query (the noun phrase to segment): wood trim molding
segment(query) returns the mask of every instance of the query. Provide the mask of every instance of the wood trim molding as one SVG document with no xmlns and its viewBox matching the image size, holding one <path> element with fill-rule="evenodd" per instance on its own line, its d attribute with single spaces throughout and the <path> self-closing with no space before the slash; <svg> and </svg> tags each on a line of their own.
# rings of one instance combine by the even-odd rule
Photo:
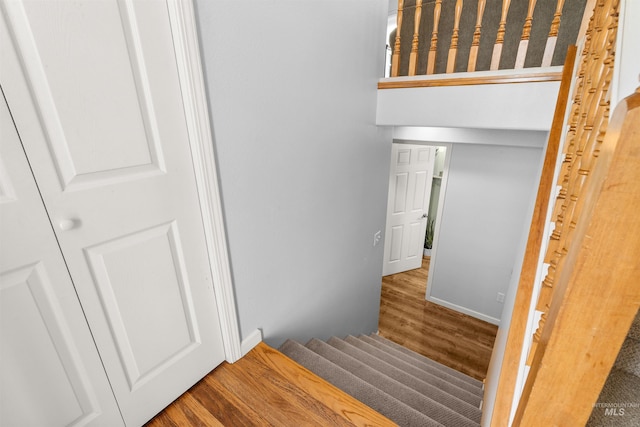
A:
<svg viewBox="0 0 640 427">
<path fill-rule="evenodd" d="M 418 88 L 430 87 L 453 86 L 476 85 L 524 83 L 541 82 L 560 81 L 562 78 L 562 71 L 553 71 L 551 72 L 527 73 L 518 73 L 498 75 L 476 76 L 445 78 L 435 78 L 427 76 L 421 76 L 424 78 L 407 80 L 386 80 L 378 82 L 378 89 Z"/>
<path fill-rule="evenodd" d="M 505 420 L 509 419 L 512 407 L 513 398 L 520 364 L 531 302 L 547 217 L 549 204 L 554 183 L 554 175 L 557 158 L 564 128 L 563 123 L 567 108 L 577 50 L 577 46 L 573 45 L 568 49 L 555 111 L 549 136 L 535 204 L 513 310 L 508 332 L 504 356 L 500 372 L 491 422 L 491 426 L 497 427 L 504 425 Z"/>
<path fill-rule="evenodd" d="M 226 237 L 213 142 L 208 111 L 202 64 L 199 51 L 198 37 L 194 10 L 192 1 L 184 1 L 168 0 L 167 2 L 182 94 L 196 178 L 213 282 L 212 284 L 218 310 L 226 360 L 232 364 L 242 357 L 241 342 Z"/>
</svg>

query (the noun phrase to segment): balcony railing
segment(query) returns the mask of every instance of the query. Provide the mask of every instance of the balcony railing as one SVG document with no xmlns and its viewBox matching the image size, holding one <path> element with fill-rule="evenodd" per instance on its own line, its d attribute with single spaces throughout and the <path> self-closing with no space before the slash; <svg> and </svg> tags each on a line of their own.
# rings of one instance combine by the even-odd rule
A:
<svg viewBox="0 0 640 427">
<path fill-rule="evenodd" d="M 392 48 L 391 77 L 442 74 L 495 70 L 520 70 L 524 68 L 544 68 L 563 65 L 568 46 L 575 43 L 582 21 L 586 0 L 398 0 L 397 29 L 391 33 L 390 44 Z"/>
</svg>

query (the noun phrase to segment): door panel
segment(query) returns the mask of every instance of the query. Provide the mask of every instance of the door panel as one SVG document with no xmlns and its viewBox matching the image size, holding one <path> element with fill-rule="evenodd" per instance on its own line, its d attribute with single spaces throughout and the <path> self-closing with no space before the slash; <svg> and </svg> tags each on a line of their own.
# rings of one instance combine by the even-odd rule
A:
<svg viewBox="0 0 640 427">
<path fill-rule="evenodd" d="M 395 191 L 393 195 L 393 205 L 394 207 L 393 214 L 401 214 L 405 213 L 408 188 L 409 178 L 409 173 L 396 173 L 394 179 L 395 177 Z"/>
<path fill-rule="evenodd" d="M 400 260 L 404 231 L 404 225 L 396 225 L 391 228 L 390 241 L 390 253 L 388 258 L 390 262 L 396 262 Z"/>
<path fill-rule="evenodd" d="M 29 58 L 32 75 L 37 76 L 40 86 L 34 93 L 43 112 L 43 117 L 51 134 L 50 141 L 52 152 L 63 189 L 72 189 L 79 185 L 103 181 L 108 184 L 114 180 L 126 178 L 138 178 L 140 174 L 161 172 L 163 168 L 158 138 L 159 132 L 148 83 L 149 79 L 135 24 L 134 10 L 128 2 L 100 1 L 78 7 L 70 6 L 70 2 L 25 1 L 23 10 L 15 7 L 15 15 L 31 31 L 17 34 L 32 51 L 33 57 Z M 52 32 L 52 20 L 57 29 Z"/>
<path fill-rule="evenodd" d="M 427 177 L 427 171 L 419 171 L 415 173 L 415 190 L 413 194 L 413 198 L 411 208 L 412 211 L 415 212 L 422 210 L 426 202 L 428 207 L 428 202 L 425 198 L 427 191 L 426 187 L 427 183 L 431 184 L 431 177 Z"/>
<path fill-rule="evenodd" d="M 127 424 L 138 425 L 149 419 L 221 362 L 224 354 L 202 222 L 166 3 L 159 1 L 140 2 L 105 0 L 94 2 L 12 2 L 4 7 L 28 79 L 24 80 L 17 58 L 2 70 L 10 88 L 9 103 L 20 106 L 16 121 L 46 205 L 123 415 Z M 31 104 L 21 101 L 29 91 L 36 102 Z"/>
<path fill-rule="evenodd" d="M 123 425 L 116 403 L 60 252 L 35 183 L 4 99 L 0 98 L 0 186 L 2 193 L 0 200 L 0 385 L 0 424 L 10 426 Z"/>
<path fill-rule="evenodd" d="M 392 150 L 387 215 L 386 232 L 384 253 L 383 276 L 421 267 L 422 262 L 423 248 L 427 223 L 427 219 L 425 215 L 428 211 L 435 157 L 435 148 L 427 146 L 394 143 Z"/>
<path fill-rule="evenodd" d="M 104 308 L 109 325 L 131 389 L 136 389 L 183 355 L 193 350 L 202 339 L 196 327 L 197 321 L 182 249 L 179 245 L 181 240 L 175 222 L 146 230 L 86 249 L 89 266 L 93 274 L 101 303 Z M 166 303 L 162 305 L 149 303 L 149 295 L 160 295 Z M 128 286 L 132 278 L 137 283 L 135 287 Z M 144 324 L 136 320 L 141 317 L 145 319 Z M 145 324 L 153 324 L 152 329 Z"/>
</svg>

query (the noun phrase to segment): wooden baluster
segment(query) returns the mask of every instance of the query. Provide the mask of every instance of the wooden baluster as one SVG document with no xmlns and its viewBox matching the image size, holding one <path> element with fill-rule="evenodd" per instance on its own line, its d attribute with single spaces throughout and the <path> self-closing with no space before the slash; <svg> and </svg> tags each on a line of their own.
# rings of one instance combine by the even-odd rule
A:
<svg viewBox="0 0 640 427">
<path fill-rule="evenodd" d="M 556 44 L 561 20 L 563 4 L 564 4 L 564 0 L 558 0 L 558 1 L 554 15 L 551 25 L 549 34 L 542 60 L 541 67 L 547 67 L 551 66 L 551 64 Z"/>
<path fill-rule="evenodd" d="M 432 33 L 428 57 L 427 72 L 425 73 L 429 75 L 434 73 L 435 69 L 436 55 L 437 50 L 438 32 L 439 23 L 441 12 L 441 8 L 442 0 L 436 0 L 434 8 L 433 30 Z"/>
<path fill-rule="evenodd" d="M 455 68 L 457 50 L 459 34 L 459 25 L 463 4 L 463 0 L 457 0 L 455 6 L 454 25 L 449 53 L 447 62 L 446 73 L 453 73 Z"/>
<path fill-rule="evenodd" d="M 529 41 L 533 18 L 534 9 L 535 9 L 536 0 L 529 0 L 529 2 L 527 14 L 523 28 L 521 39 L 517 53 L 514 69 L 519 69 L 524 67 Z"/>
<path fill-rule="evenodd" d="M 506 28 L 506 19 L 510 4 L 510 0 L 503 0 L 502 7 L 501 16 L 495 44 L 492 55 L 490 70 L 497 70 L 499 66 L 502 50 Z"/>
<path fill-rule="evenodd" d="M 531 364 L 553 300 L 555 291 L 555 282 L 559 278 L 574 238 L 576 225 L 585 203 L 588 203 L 584 190 L 600 154 L 600 148 L 608 125 L 609 109 L 609 87 L 613 72 L 613 59 L 615 55 L 615 41 L 618 15 L 599 12 L 590 20 L 586 34 L 582 60 L 575 85 L 574 104 L 569 117 L 570 123 L 565 150 L 566 157 L 561 170 L 559 183 L 563 186 L 554 211 L 556 227 L 551 237 L 545 260 L 549 265 L 549 270 L 543 282 L 536 309 L 543 312 L 536 332 L 534 336 L 527 363 Z M 601 0 L 597 6 L 600 10 L 607 11 L 618 7 L 616 2 Z"/>
<path fill-rule="evenodd" d="M 400 48 L 401 46 L 401 31 L 403 15 L 404 0 L 398 0 L 397 23 L 396 35 L 392 57 L 392 66 L 391 77 L 397 77 L 399 73 Z"/>
<path fill-rule="evenodd" d="M 479 47 L 481 34 L 481 25 L 485 7 L 486 3 L 486 0 L 478 0 L 478 6 L 476 22 L 472 43 L 470 51 L 467 71 L 471 72 L 475 71 Z"/>
<path fill-rule="evenodd" d="M 416 74 L 416 69 L 418 52 L 419 36 L 419 32 L 421 21 L 422 4 L 422 0 L 417 0 L 416 2 L 414 18 L 414 32 L 412 41 L 412 45 L 410 54 L 408 75 L 412 76 Z"/>
</svg>

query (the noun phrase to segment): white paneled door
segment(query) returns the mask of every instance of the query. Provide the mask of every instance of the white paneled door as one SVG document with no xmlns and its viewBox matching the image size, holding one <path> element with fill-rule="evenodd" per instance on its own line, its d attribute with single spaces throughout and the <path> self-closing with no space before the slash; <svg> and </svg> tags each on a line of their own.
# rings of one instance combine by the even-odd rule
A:
<svg viewBox="0 0 640 427">
<path fill-rule="evenodd" d="M 181 93 L 167 4 L 161 1 L 99 0 L 101 1 L 22 1 L 3 2 L 2 86 L 62 252 L 124 420 L 129 425 L 141 425 L 225 359 L 223 347 Z"/>
<path fill-rule="evenodd" d="M 123 423 L 70 278 L 66 268 L 4 98 L 0 94 L 0 237 L 0 391 L 0 426 L 124 425 Z"/>
<path fill-rule="evenodd" d="M 421 267 L 422 262 L 429 204 L 435 157 L 435 147 L 396 143 L 392 143 L 392 149 L 384 253 L 383 275 L 389 275 Z"/>
</svg>

